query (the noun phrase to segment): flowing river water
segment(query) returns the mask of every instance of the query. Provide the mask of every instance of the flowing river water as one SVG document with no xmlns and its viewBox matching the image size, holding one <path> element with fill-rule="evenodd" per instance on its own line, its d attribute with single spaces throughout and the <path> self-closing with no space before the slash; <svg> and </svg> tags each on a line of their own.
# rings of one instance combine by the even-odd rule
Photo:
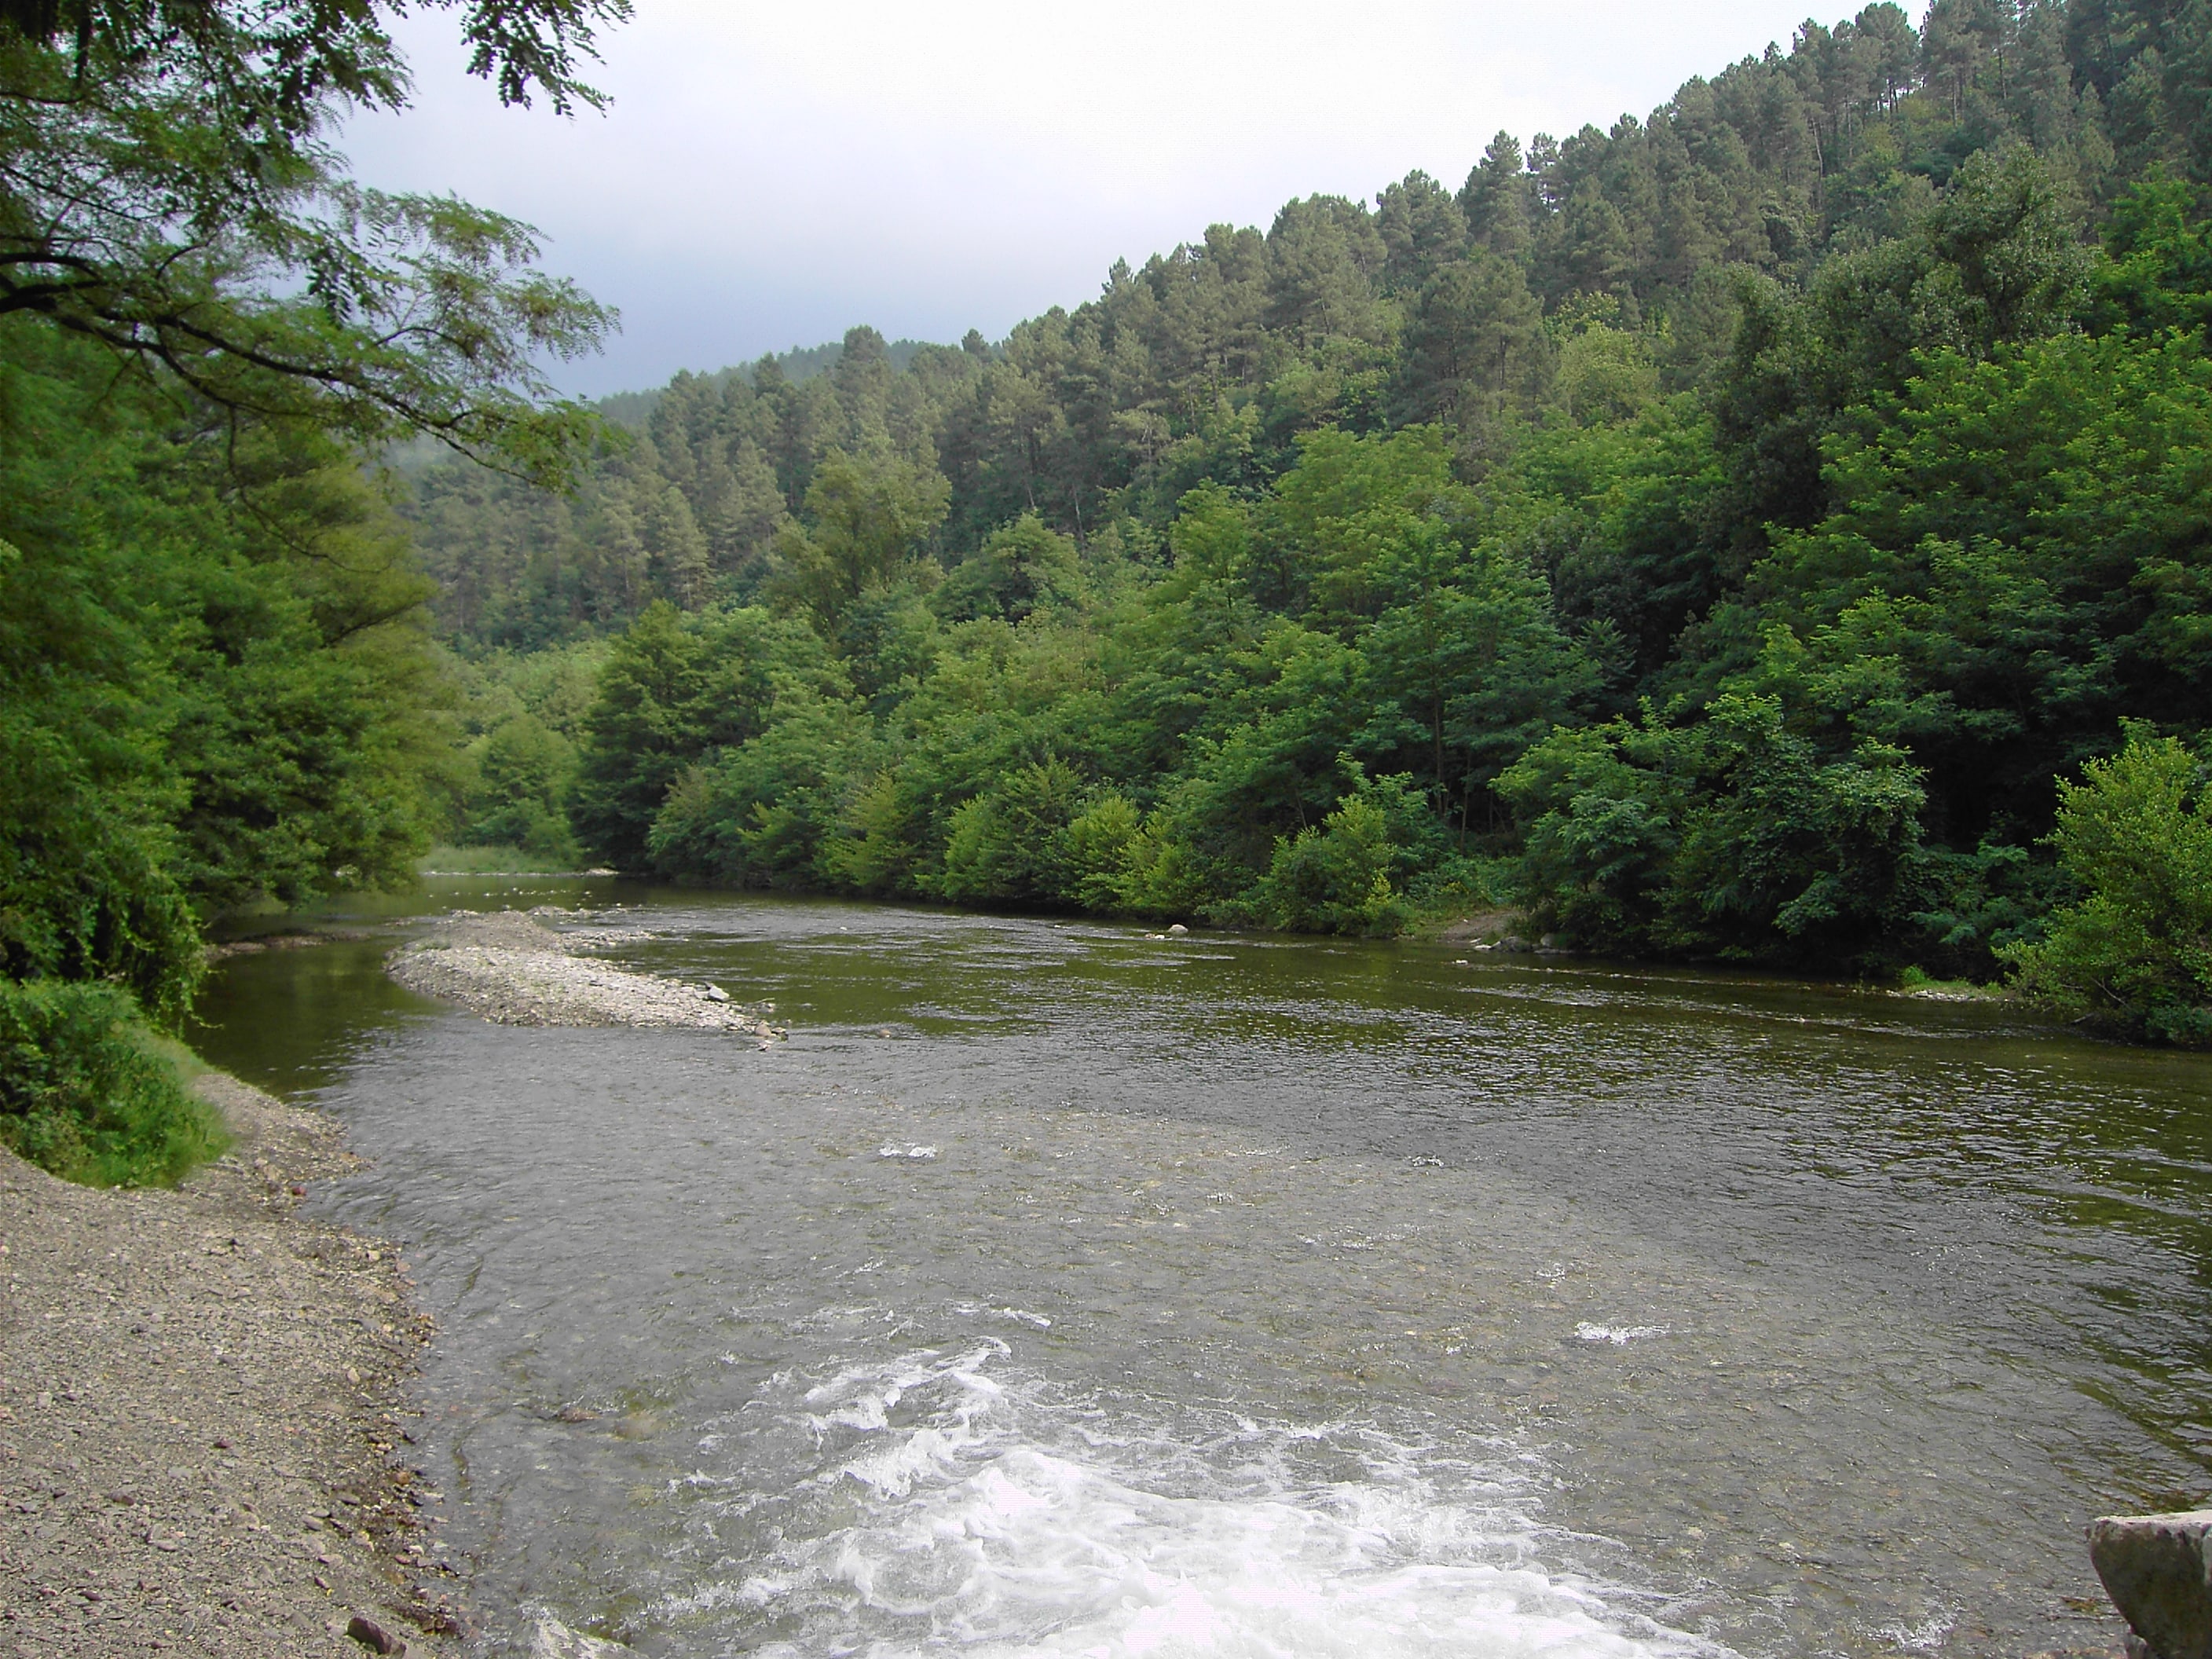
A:
<svg viewBox="0 0 2212 1659">
<path fill-rule="evenodd" d="M 422 1444 L 489 1650 L 542 1615 L 663 1655 L 1468 1656 L 2112 1654 L 2118 1640 L 2081 1542 L 2094 1513 L 2201 1504 L 2212 1483 L 2212 1060 L 2078 1042 L 1986 1005 L 1940 1005 L 1761 979 L 1455 949 L 1209 933 L 1149 940 L 1139 927 L 534 879 L 453 879 L 410 908 L 613 907 L 643 934 L 610 957 L 776 1003 L 787 1042 L 682 1031 L 503 1029 L 411 996 L 380 975 L 410 906 L 351 907 L 374 937 L 227 961 L 204 999 L 203 1052 L 252 1082 L 338 1113 L 374 1168 L 318 1201 L 342 1221 L 399 1239 L 441 1329 L 418 1387 Z"/>
</svg>

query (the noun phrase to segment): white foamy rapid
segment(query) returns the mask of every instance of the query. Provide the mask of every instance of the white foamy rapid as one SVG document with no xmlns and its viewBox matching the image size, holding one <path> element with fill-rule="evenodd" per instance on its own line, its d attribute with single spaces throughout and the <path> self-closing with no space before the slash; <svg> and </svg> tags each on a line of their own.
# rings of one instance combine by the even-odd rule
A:
<svg viewBox="0 0 2212 1659">
<path fill-rule="evenodd" d="M 1606 1342 L 1617 1346 L 1668 1335 L 1668 1328 L 1662 1326 L 1613 1326 L 1586 1321 L 1576 1325 L 1574 1334 L 1577 1340 L 1591 1343 Z"/>
<path fill-rule="evenodd" d="M 1636 1614 L 1633 1599 L 1536 1565 L 1538 1531 L 1516 1498 L 1536 1471 L 1504 1449 L 1492 1467 L 1407 1446 L 1363 1425 L 1295 1429 L 1224 1419 L 1178 1433 L 1132 1427 L 1117 1414 L 1052 1399 L 1049 1389 L 1007 1368 L 1002 1343 L 848 1367 L 822 1382 L 787 1376 L 706 1438 L 702 1453 L 738 1452 L 757 1480 L 763 1446 L 779 1441 L 806 1463 L 793 1494 L 767 1516 L 744 1477 L 696 1476 L 727 1495 L 720 1511 L 767 1547 L 723 1555 L 717 1571 L 654 1608 L 663 1629 L 749 1632 L 748 1650 L 775 1655 L 960 1653 L 1115 1659 L 1377 1659 L 1447 1655 L 1477 1659 L 1610 1659 L 1715 1651 Z"/>
</svg>

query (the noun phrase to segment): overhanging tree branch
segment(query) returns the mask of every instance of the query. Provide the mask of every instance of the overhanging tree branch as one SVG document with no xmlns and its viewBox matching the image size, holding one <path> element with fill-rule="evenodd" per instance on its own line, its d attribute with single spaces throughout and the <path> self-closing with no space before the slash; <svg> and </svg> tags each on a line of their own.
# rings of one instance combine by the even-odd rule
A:
<svg viewBox="0 0 2212 1659">
<path fill-rule="evenodd" d="M 370 442 L 419 430 L 508 471 L 556 483 L 590 422 L 580 410 L 552 401 L 542 366 L 595 349 L 616 319 L 572 285 L 534 270 L 539 242 L 531 228 L 449 198 L 388 195 L 353 186 L 322 136 L 345 109 L 404 105 L 408 79 L 386 26 L 406 9 L 400 0 L 0 0 L 0 316 L 35 313 L 217 404 L 274 418 L 309 417 Z M 595 26 L 628 17 L 631 0 L 427 0 L 459 13 L 471 67 L 512 104 L 543 96 L 559 112 L 605 101 L 577 77 L 579 61 L 594 55 Z"/>
</svg>

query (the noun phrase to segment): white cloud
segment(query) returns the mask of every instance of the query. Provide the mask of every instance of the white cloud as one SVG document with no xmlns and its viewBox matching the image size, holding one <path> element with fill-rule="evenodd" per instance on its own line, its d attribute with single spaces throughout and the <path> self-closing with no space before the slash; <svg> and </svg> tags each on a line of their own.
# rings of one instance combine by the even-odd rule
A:
<svg viewBox="0 0 2212 1659">
<path fill-rule="evenodd" d="M 417 106 L 403 117 L 357 119 L 345 137 L 362 177 L 386 186 L 455 191 L 537 223 L 554 241 L 549 263 L 623 309 L 626 330 L 605 358 L 568 374 L 580 391 L 657 383 L 678 367 L 711 368 L 872 321 L 888 335 L 952 339 L 972 325 L 995 337 L 1021 317 L 1090 296 L 1116 256 L 1138 261 L 1220 221 L 1265 225 L 1285 198 L 1320 191 L 1364 197 L 1418 167 L 1455 187 L 1495 131 L 1564 132 L 1655 107 L 1684 79 L 1784 40 L 1801 13 L 1775 0 L 1664 6 L 1596 0 L 1538 6 L 1497 0 L 1373 0 L 1359 8 L 1297 0 L 1131 0 L 1077 9 L 989 0 L 815 0 L 801 7 L 642 0 L 635 22 L 608 35 L 597 82 L 617 99 L 606 117 L 506 110 L 462 72 L 450 13 L 414 19 L 404 37 L 417 69 Z"/>
</svg>

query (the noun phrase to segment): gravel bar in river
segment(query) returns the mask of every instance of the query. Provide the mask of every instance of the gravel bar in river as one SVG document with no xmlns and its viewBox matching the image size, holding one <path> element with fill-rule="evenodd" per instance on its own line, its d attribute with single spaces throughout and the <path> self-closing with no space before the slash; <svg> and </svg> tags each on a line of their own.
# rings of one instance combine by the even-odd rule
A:
<svg viewBox="0 0 2212 1659">
<path fill-rule="evenodd" d="M 425 938 L 395 951 L 387 966 L 392 977 L 411 990 L 461 1006 L 496 1024 L 523 1026 L 656 1027 L 728 1030 L 763 1042 L 781 1035 L 764 1017 L 768 1012 L 732 1002 L 721 989 L 625 969 L 578 957 L 577 949 L 609 941 L 607 933 L 560 934 L 526 915 L 512 912 L 455 913 Z"/>
<path fill-rule="evenodd" d="M 307 1182 L 358 1168 L 335 1123 L 217 1073 L 198 1085 L 222 1108 L 236 1137 L 235 1150 L 174 1190 L 93 1190 L 64 1182 L 0 1150 L 0 1653 L 92 1658 L 164 1650 L 222 1659 L 366 1654 L 345 1632 L 356 1614 L 369 1618 L 420 1656 L 438 1654 L 450 1583 L 422 1506 L 435 1502 L 393 1458 L 404 1425 L 394 1401 L 429 1331 L 390 1247 L 294 1213 Z"/>
</svg>

